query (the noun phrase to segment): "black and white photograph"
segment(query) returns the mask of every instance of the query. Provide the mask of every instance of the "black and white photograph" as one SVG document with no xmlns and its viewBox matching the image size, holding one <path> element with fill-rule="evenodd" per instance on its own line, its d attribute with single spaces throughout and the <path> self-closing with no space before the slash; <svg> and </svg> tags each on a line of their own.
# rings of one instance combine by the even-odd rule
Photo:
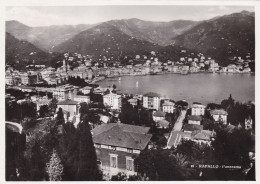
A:
<svg viewBox="0 0 260 184">
<path fill-rule="evenodd" d="M 54 6 L 5 6 L 5 54 L 5 67 L 5 107 L 5 128 L 4 157 L 5 181 L 228 181 L 256 181 L 255 147 L 255 59 L 256 7 L 252 5 L 198 5 L 195 3 L 182 5 L 148 5 L 114 5 Z"/>
</svg>

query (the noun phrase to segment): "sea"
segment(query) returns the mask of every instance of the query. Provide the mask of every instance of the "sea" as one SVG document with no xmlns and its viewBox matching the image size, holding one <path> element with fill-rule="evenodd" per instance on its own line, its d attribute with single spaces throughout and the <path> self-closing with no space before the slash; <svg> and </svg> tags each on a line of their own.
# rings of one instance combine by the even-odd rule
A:
<svg viewBox="0 0 260 184">
<path fill-rule="evenodd" d="M 186 100 L 190 104 L 194 102 L 198 102 L 203 104 L 214 103 L 220 103 L 223 99 L 227 99 L 229 97 L 230 93 L 235 100 L 235 101 L 244 102 L 255 101 L 255 75 L 253 74 L 224 73 L 198 73 L 194 74 L 185 75 L 177 74 L 164 74 L 156 75 L 134 76 L 126 76 L 114 78 L 115 79 L 108 78 L 104 80 L 96 83 L 103 87 L 111 87 L 115 84 L 120 93 L 139 94 L 144 94 L 148 92 L 155 92 L 160 94 L 161 96 L 169 98 L 176 101 L 181 100 Z"/>
</svg>

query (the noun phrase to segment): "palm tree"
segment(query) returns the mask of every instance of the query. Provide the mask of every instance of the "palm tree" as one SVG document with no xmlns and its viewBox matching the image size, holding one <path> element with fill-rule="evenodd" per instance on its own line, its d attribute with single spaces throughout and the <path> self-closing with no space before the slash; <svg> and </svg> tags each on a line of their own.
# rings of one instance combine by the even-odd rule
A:
<svg viewBox="0 0 260 184">
<path fill-rule="evenodd" d="M 189 178 L 191 175 L 191 168 L 189 168 L 190 162 L 188 161 L 186 156 L 182 154 L 176 153 L 178 154 L 173 154 L 169 156 L 172 157 L 173 162 L 175 166 L 175 176 L 177 180 L 185 180 L 189 179 Z"/>
</svg>

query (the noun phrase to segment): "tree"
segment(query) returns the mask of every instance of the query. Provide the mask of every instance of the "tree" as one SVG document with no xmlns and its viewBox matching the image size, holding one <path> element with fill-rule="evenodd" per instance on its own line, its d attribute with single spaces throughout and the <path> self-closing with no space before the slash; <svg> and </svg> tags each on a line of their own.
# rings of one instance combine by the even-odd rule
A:
<svg viewBox="0 0 260 184">
<path fill-rule="evenodd" d="M 113 175 L 111 178 L 111 181 L 127 181 L 127 177 L 125 173 L 123 173 L 119 172 L 117 175 Z"/>
<path fill-rule="evenodd" d="M 101 180 L 101 179 L 97 165 L 97 159 L 95 150 L 89 125 L 86 117 L 79 125 L 80 136 L 79 139 L 79 154 L 78 158 L 79 158 L 78 168 L 76 174 L 76 179 L 79 181 L 90 181 Z"/>
<path fill-rule="evenodd" d="M 63 111 L 62 108 L 59 108 L 56 119 L 57 121 L 57 125 L 60 125 L 64 123 L 65 122 L 64 117 Z"/>
<path fill-rule="evenodd" d="M 40 117 L 44 117 L 49 115 L 49 109 L 48 105 L 44 105 L 40 107 L 39 113 Z"/>
<path fill-rule="evenodd" d="M 51 156 L 50 160 L 46 165 L 46 171 L 49 177 L 49 181 L 61 181 L 62 179 L 63 170 L 63 166 L 60 159 L 55 150 L 53 150 L 53 152 Z"/>
<path fill-rule="evenodd" d="M 57 106 L 58 100 L 55 98 L 53 98 L 49 104 L 49 110 L 50 116 L 55 114 Z"/>
</svg>

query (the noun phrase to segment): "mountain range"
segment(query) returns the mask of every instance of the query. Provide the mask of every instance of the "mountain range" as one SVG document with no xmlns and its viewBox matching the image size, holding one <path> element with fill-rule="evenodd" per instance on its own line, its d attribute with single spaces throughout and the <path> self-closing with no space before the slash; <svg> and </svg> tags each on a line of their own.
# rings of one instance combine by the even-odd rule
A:
<svg viewBox="0 0 260 184">
<path fill-rule="evenodd" d="M 6 21 L 6 32 L 13 36 L 17 39 L 26 41 L 36 46 L 43 52 L 75 52 L 98 56 L 102 55 L 119 56 L 127 54 L 141 54 L 152 51 L 157 51 L 161 53 L 170 52 L 174 54 L 168 53 L 165 55 L 171 56 L 180 51 L 180 49 L 187 49 L 196 52 L 200 52 L 210 56 L 217 60 L 223 64 L 228 64 L 230 59 L 235 56 L 245 56 L 249 53 L 254 59 L 255 39 L 255 18 L 253 12 L 242 11 L 242 12 L 216 17 L 209 20 L 201 21 L 178 20 L 167 22 L 158 22 L 146 21 L 138 19 L 133 19 L 113 20 L 92 25 L 88 24 L 72 25 L 60 25 L 40 27 L 29 27 L 17 21 Z M 9 42 L 7 38 L 6 42 L 7 44 L 6 48 L 11 47 L 16 42 Z"/>
</svg>

